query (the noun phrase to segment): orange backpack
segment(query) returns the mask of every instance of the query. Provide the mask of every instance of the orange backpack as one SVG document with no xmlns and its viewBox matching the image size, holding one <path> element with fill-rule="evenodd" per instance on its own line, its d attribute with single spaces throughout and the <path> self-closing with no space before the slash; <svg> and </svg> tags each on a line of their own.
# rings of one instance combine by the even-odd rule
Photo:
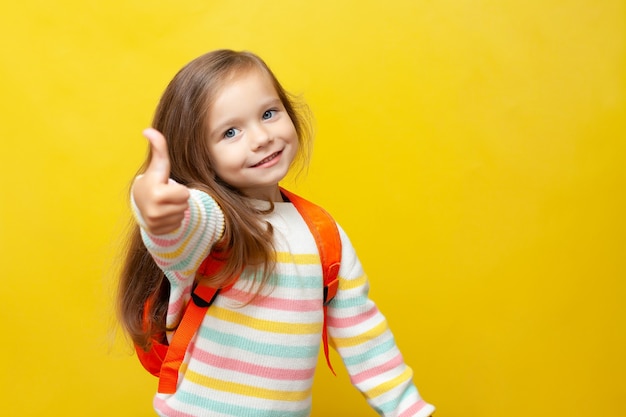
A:
<svg viewBox="0 0 626 417">
<path fill-rule="evenodd" d="M 190 341 L 200 326 L 206 312 L 221 290 L 227 291 L 232 285 L 221 289 L 198 284 L 193 291 L 181 321 L 173 336 L 169 345 L 161 342 L 162 338 L 153 338 L 150 350 L 146 351 L 136 345 L 135 349 L 138 357 L 145 369 L 159 378 L 158 393 L 175 393 L 178 379 L 178 372 Z M 336 223 L 324 209 L 296 195 L 281 188 L 281 192 L 294 206 L 302 216 L 316 241 L 323 271 L 323 282 L 324 300 L 323 304 L 324 320 L 322 339 L 326 360 L 330 370 L 335 374 L 330 361 L 327 326 L 327 307 L 336 294 L 339 282 L 338 275 L 341 258 L 341 242 Z M 210 276 L 221 267 L 222 262 L 209 255 L 200 266 L 197 273 L 201 276 Z M 149 311 L 146 304 L 144 312 Z"/>
</svg>

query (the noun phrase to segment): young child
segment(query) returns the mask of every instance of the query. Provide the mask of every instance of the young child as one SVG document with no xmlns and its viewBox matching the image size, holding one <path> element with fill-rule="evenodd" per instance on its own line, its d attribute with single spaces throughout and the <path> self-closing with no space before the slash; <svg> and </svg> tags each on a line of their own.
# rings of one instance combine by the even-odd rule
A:
<svg viewBox="0 0 626 417">
<path fill-rule="evenodd" d="M 278 185 L 297 159 L 306 163 L 311 137 L 306 114 L 286 92 L 263 61 L 252 53 L 221 50 L 203 55 L 189 63 L 171 81 L 160 100 L 151 129 L 143 131 L 150 144 L 150 152 L 131 189 L 131 202 L 138 225 L 131 236 L 119 290 L 119 309 L 122 324 L 137 345 L 148 350 L 151 339 L 162 332 L 171 340 L 197 281 L 196 271 L 212 249 L 227 254 L 223 269 L 207 280 L 212 287 L 234 286 L 218 294 L 189 345 L 179 375 L 175 394 L 156 393 L 153 406 L 160 416 L 276 416 L 305 417 L 311 414 L 311 393 L 323 328 L 322 272 L 315 240 L 300 214 L 282 194 Z M 379 415 L 428 417 L 435 408 L 422 400 L 412 381 L 412 370 L 406 366 L 383 316 L 368 297 L 368 282 L 348 237 L 340 228 L 342 252 L 338 292 L 327 309 L 329 340 L 342 357 L 353 383 Z"/>
</svg>

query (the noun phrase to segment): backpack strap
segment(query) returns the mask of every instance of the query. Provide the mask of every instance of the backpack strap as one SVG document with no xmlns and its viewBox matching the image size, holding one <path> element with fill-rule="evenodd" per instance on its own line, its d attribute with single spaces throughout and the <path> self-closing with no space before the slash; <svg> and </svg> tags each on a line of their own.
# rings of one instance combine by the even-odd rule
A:
<svg viewBox="0 0 626 417">
<path fill-rule="evenodd" d="M 191 299 L 188 303 L 180 323 L 173 336 L 162 364 L 159 376 L 158 393 L 172 394 L 176 392 L 179 370 L 191 340 L 200 327 L 208 309 L 216 298 L 221 290 L 227 290 L 231 288 L 232 284 L 222 289 L 208 286 L 200 283 L 192 290 Z M 218 271 L 223 265 L 223 261 L 209 255 L 203 262 L 199 271 L 203 275 L 210 275 Z"/>
<path fill-rule="evenodd" d="M 201 297 L 201 306 L 196 302 L 197 298 L 192 293 L 192 299 L 188 304 L 182 319 L 173 336 L 160 370 L 159 379 L 158 392 L 171 394 L 175 393 L 178 380 L 178 372 L 182 363 L 186 351 L 192 338 L 199 328 L 208 308 L 219 292 L 220 289 L 202 286 L 208 293 L 212 292 L 212 296 L 209 294 L 209 302 L 203 302 Z"/>
<path fill-rule="evenodd" d="M 339 283 L 338 273 L 340 268 L 341 256 L 341 241 L 338 229 L 336 223 L 329 213 L 322 208 L 282 188 L 281 193 L 288 198 L 303 218 L 314 237 L 317 245 L 323 270 L 324 292 L 323 310 L 324 316 L 324 322 L 322 334 L 322 340 L 327 364 L 332 373 L 336 375 L 331 363 L 329 353 L 328 332 L 327 328 L 328 324 L 327 312 L 328 306 L 335 296 L 337 292 Z"/>
</svg>

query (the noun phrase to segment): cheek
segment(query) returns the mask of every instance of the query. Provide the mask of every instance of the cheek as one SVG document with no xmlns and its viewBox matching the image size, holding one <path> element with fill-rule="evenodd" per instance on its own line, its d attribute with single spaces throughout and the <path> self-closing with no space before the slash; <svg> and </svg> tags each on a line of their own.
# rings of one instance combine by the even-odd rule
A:
<svg viewBox="0 0 626 417">
<path fill-rule="evenodd" d="M 228 149 L 224 147 L 218 146 L 212 146 L 209 152 L 210 156 L 210 163 L 212 164 L 213 168 L 219 175 L 222 170 L 227 166 L 227 161 L 229 160 L 228 155 Z"/>
<path fill-rule="evenodd" d="M 296 141 L 298 141 L 298 135 L 296 130 L 295 127 L 291 121 L 288 121 L 290 122 L 286 123 L 283 130 L 286 137 L 289 137 Z"/>
<path fill-rule="evenodd" d="M 295 126 L 292 125 L 292 134 L 294 139 L 293 140 L 294 146 L 297 148 L 299 148 L 301 143 L 300 138 L 297 131 L 296 132 Z"/>
</svg>

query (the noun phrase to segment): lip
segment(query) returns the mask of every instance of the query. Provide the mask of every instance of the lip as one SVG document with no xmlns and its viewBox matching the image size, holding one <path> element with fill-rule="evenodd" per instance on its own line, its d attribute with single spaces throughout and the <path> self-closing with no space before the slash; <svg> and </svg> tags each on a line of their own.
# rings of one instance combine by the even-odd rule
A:
<svg viewBox="0 0 626 417">
<path fill-rule="evenodd" d="M 280 161 L 283 150 L 280 150 L 269 155 L 257 163 L 251 166 L 251 168 L 265 168 L 270 167 L 276 164 Z"/>
</svg>

